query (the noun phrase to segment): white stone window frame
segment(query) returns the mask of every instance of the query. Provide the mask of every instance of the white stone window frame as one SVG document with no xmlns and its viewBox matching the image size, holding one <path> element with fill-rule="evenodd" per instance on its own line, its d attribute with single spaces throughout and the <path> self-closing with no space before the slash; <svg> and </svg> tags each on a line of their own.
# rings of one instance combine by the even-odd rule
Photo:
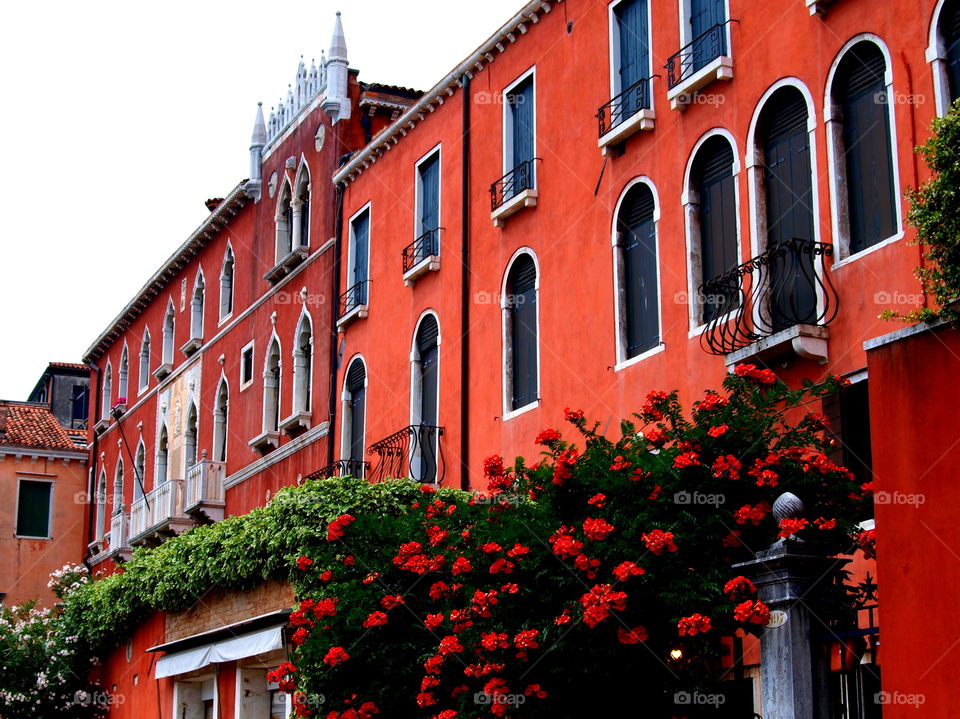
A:
<svg viewBox="0 0 960 719">
<path fill-rule="evenodd" d="M 229 437 L 229 414 L 230 396 L 229 383 L 225 375 L 222 371 L 214 396 L 212 456 L 213 460 L 219 462 L 222 454 L 224 463 L 228 457 Z M 223 389 L 226 394 L 226 401 L 222 417 L 220 417 L 221 409 L 219 401 Z"/>
<path fill-rule="evenodd" d="M 275 216 L 275 264 L 279 265 L 293 250 L 293 228 L 289 226 L 292 222 L 293 184 L 285 172 L 277 197 Z M 288 203 L 291 208 L 291 222 L 288 224 L 285 210 Z M 288 244 L 291 249 L 286 249 Z"/>
<path fill-rule="evenodd" d="M 442 331 L 438 314 L 434 309 L 426 309 L 420 316 L 415 324 L 411 345 L 410 357 L 410 426 L 416 426 L 421 425 L 423 420 L 421 408 L 423 387 L 422 383 L 421 362 L 420 352 L 417 340 L 422 324 L 428 317 L 432 317 L 436 324 L 438 330 L 436 342 L 437 350 L 437 398 L 435 415 L 437 426 L 442 426 L 440 418 L 442 385 L 440 372 L 441 368 L 441 357 L 440 350 L 442 338 Z M 411 469 L 412 476 L 423 476 L 413 468 L 414 462 L 422 462 L 422 445 L 418 442 L 418 454 L 410 457 Z M 439 444 L 439 436 L 433 436 L 434 444 Z M 434 457 L 438 458 L 439 454 L 435 447 Z"/>
<path fill-rule="evenodd" d="M 293 337 L 292 350 L 292 367 L 293 371 L 292 394 L 292 410 L 294 414 L 301 412 L 309 415 L 313 409 L 312 394 L 314 389 L 313 374 L 315 359 L 315 336 L 312 316 L 304 305 L 299 317 Z M 310 357 L 305 368 L 301 368 L 300 338 L 305 328 L 309 335 Z"/>
<path fill-rule="evenodd" d="M 834 270 L 896 242 L 904 237 L 904 222 L 901 191 L 900 170 L 897 141 L 895 92 L 893 86 L 893 65 L 889 49 L 881 38 L 871 33 L 861 33 L 848 40 L 834 58 L 828 73 L 824 98 L 824 121 L 826 129 L 828 166 L 832 170 L 828 174 L 830 197 L 831 225 L 834 249 Z M 884 81 L 887 104 L 896 216 L 896 233 L 856 253 L 850 253 L 849 198 L 846 177 L 846 165 L 842 136 L 843 132 L 842 113 L 834 101 L 834 88 L 837 71 L 841 62 L 854 47 L 863 42 L 870 42 L 877 46 L 884 56 L 886 68 Z"/>
<path fill-rule="evenodd" d="M 341 421 L 340 455 L 342 460 L 351 460 L 352 413 L 350 411 L 350 405 L 352 401 L 352 394 L 348 388 L 347 381 L 352 367 L 357 360 L 362 363 L 364 370 L 364 381 L 363 386 L 365 393 L 364 411 L 363 415 L 364 425 L 362 433 L 366 446 L 367 428 L 369 412 L 369 379 L 368 364 L 363 354 L 357 353 L 351 357 L 345 368 L 341 397 Z"/>
<path fill-rule="evenodd" d="M 255 373 L 252 368 L 255 366 L 255 340 L 251 340 L 241 349 L 239 365 L 239 391 L 242 392 L 253 385 Z M 248 377 L 244 377 L 244 368 L 245 364 L 244 357 L 249 351 L 251 358 L 250 369 L 250 373 Z"/>
<path fill-rule="evenodd" d="M 122 348 L 121 357 L 118 369 L 118 383 L 117 396 L 118 400 L 122 398 L 129 401 L 129 352 L 126 340 L 124 340 Z"/>
<path fill-rule="evenodd" d="M 220 291 L 218 311 L 218 327 L 222 326 L 233 316 L 235 296 L 236 258 L 231 242 L 228 241 L 225 250 L 220 273 Z M 224 311 L 228 304 L 230 309 Z"/>
<path fill-rule="evenodd" d="M 109 422 L 112 405 L 112 376 L 113 372 L 112 363 L 109 358 L 103 371 L 103 380 L 101 385 L 100 410 L 100 420 Z"/>
<path fill-rule="evenodd" d="M 283 356 L 282 343 L 274 330 L 266 347 L 263 366 L 262 420 L 261 427 L 263 433 L 278 433 L 282 417 L 281 413 L 283 382 Z M 276 384 L 275 388 L 268 386 L 269 367 L 274 347 L 276 347 L 277 369 Z M 277 421 L 276 426 L 272 426 L 272 421 L 268 415 L 268 392 L 272 393 L 276 401 L 275 414 Z"/>
<path fill-rule="evenodd" d="M 291 247 L 293 252 L 301 247 L 309 249 L 310 243 L 309 219 L 308 217 L 307 238 L 302 237 L 302 209 L 301 188 L 306 190 L 308 202 L 308 209 L 313 207 L 312 196 L 312 184 L 310 171 L 305 156 L 301 155 L 298 169 L 292 186 L 291 205 L 292 228 L 290 228 Z"/>
<path fill-rule="evenodd" d="M 151 374 L 150 365 L 152 345 L 151 335 L 149 329 L 145 327 L 141 340 L 140 350 L 138 354 L 138 397 L 148 390 Z"/>
<path fill-rule="evenodd" d="M 929 28 L 929 43 L 925 53 L 925 59 L 930 66 L 933 84 L 936 112 L 938 118 L 946 115 L 950 107 L 950 92 L 947 68 L 947 50 L 944 38 L 940 31 L 940 27 L 943 11 L 947 0 L 938 0 L 933 11 Z"/>
</svg>

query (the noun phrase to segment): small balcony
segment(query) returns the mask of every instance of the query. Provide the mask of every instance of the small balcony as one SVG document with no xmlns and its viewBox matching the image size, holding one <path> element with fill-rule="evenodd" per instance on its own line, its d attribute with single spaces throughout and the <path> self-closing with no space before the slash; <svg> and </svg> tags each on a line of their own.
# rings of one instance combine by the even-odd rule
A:
<svg viewBox="0 0 960 719">
<path fill-rule="evenodd" d="M 354 284 L 341 295 L 338 301 L 338 317 L 337 324 L 338 328 L 343 326 L 356 319 L 362 319 L 368 317 L 369 280 L 364 280 Z"/>
<path fill-rule="evenodd" d="M 193 526 L 193 522 L 184 512 L 185 481 L 181 479 L 169 479 L 131 505 L 129 525 L 130 546 L 159 544 L 165 538 L 182 533 Z"/>
<path fill-rule="evenodd" d="M 527 207 L 536 207 L 538 200 L 538 192 L 536 188 L 536 169 L 535 164 L 540 158 L 535 158 L 522 163 L 491 185 L 490 189 L 491 201 L 491 218 L 496 227 L 503 227 L 507 218 Z"/>
<path fill-rule="evenodd" d="M 440 270 L 440 227 L 425 232 L 403 250 L 403 281 L 406 286 L 412 286 L 419 277 L 429 272 Z"/>
<path fill-rule="evenodd" d="M 312 412 L 305 410 L 293 411 L 293 413 L 279 422 L 279 428 L 283 433 L 291 437 L 298 436 L 310 428 L 311 424 Z"/>
<path fill-rule="evenodd" d="M 203 343 L 202 338 L 194 336 L 189 339 L 180 349 L 183 354 L 188 357 L 193 355 L 197 351 L 199 350 Z"/>
<path fill-rule="evenodd" d="M 411 425 L 371 445 L 368 449 L 368 454 L 377 456 L 378 460 L 369 477 L 376 482 L 389 478 L 408 477 L 423 483 L 439 484 L 445 476 L 445 466 L 440 439 L 444 433 L 444 427 L 428 425 Z"/>
<path fill-rule="evenodd" d="M 598 145 L 606 155 L 621 147 L 626 139 L 640 131 L 652 131 L 654 127 L 654 114 L 651 103 L 649 78 L 643 78 L 629 87 L 600 108 L 597 113 L 599 128 L 599 136 Z"/>
<path fill-rule="evenodd" d="M 203 459 L 188 469 L 186 480 L 186 495 L 184 501 L 184 513 L 204 521 L 217 522 L 223 519 L 225 506 L 223 481 L 225 476 L 225 463 L 212 461 L 206 458 L 206 450 L 203 451 Z"/>
<path fill-rule="evenodd" d="M 109 543 L 106 549 L 106 557 L 116 560 L 126 561 L 130 558 L 132 551 L 129 541 L 128 533 L 129 529 L 129 514 L 124 512 L 112 514 L 111 521 L 111 527 L 109 535 Z"/>
<path fill-rule="evenodd" d="M 824 364 L 827 359 L 828 325 L 835 319 L 838 309 L 838 296 L 824 263 L 824 257 L 832 257 L 833 247 L 828 244 L 799 239 L 792 239 L 773 246 L 758 256 L 706 283 L 700 288 L 701 296 L 708 298 L 708 317 L 701 339 L 702 349 L 712 354 L 725 356 L 728 366 L 754 358 L 768 361 L 793 357 L 812 359 Z"/>
<path fill-rule="evenodd" d="M 272 268 L 266 272 L 262 277 L 272 285 L 275 285 L 294 270 L 297 266 L 303 263 L 309 256 L 310 251 L 308 247 L 301 246 L 293 249 L 287 254 Z"/>
<path fill-rule="evenodd" d="M 174 368 L 172 361 L 165 361 L 154 370 L 153 374 L 159 382 L 171 374 Z"/>
<path fill-rule="evenodd" d="M 331 464 L 312 473 L 306 476 L 305 479 L 322 479 L 334 477 L 342 477 L 347 476 L 363 478 L 369 475 L 370 466 L 370 462 L 360 460 L 348 459 L 340 459 Z"/>
<path fill-rule="evenodd" d="M 688 105 L 696 102 L 695 94 L 715 80 L 731 80 L 733 76 L 733 62 L 727 47 L 727 25 L 732 21 L 727 21 L 713 26 L 669 58 L 665 66 L 667 72 L 668 94 L 672 109 L 684 110 Z"/>
</svg>

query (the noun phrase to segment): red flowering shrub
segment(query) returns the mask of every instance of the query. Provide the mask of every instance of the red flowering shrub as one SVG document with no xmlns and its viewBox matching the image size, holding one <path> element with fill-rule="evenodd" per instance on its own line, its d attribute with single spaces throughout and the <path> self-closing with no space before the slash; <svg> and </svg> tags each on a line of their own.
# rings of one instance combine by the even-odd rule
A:
<svg viewBox="0 0 960 719">
<path fill-rule="evenodd" d="M 327 697 L 324 718 L 345 719 L 372 715 L 417 719 L 616 715 L 641 690 L 651 716 L 670 715 L 657 699 L 683 688 L 708 684 L 720 670 L 721 639 L 742 631 L 760 634 L 770 617 L 752 582 L 731 567 L 774 543 L 799 537 L 828 556 L 847 552 L 856 546 L 872 554 L 876 536 L 856 527 L 871 509 L 871 498 L 847 470 L 831 462 L 823 423 L 789 411 L 838 388 L 834 380 L 792 392 L 768 370 L 744 364 L 725 380 L 723 392 L 709 392 L 685 411 L 676 392 L 650 392 L 637 418 L 639 425 L 624 421 L 616 436 L 606 436 L 578 410 L 565 410 L 579 442 L 547 428 L 535 438 L 544 455 L 532 466 L 518 458 L 510 467 L 496 454 L 483 461 L 484 496 L 399 481 L 385 483 L 403 500 L 398 509 L 346 503 L 337 505 L 324 531 L 300 534 L 302 544 L 284 566 L 301 566 L 296 557 L 311 557 L 318 571 L 291 571 L 300 603 L 292 616 L 295 666 L 282 676 L 285 687 Z M 770 507 L 785 490 L 803 499 L 806 515 L 777 522 Z M 694 495 L 723 497 L 713 504 L 683 500 Z M 683 646 L 683 665 L 669 659 L 675 647 Z M 498 700 L 522 695 L 524 703 Z"/>
</svg>

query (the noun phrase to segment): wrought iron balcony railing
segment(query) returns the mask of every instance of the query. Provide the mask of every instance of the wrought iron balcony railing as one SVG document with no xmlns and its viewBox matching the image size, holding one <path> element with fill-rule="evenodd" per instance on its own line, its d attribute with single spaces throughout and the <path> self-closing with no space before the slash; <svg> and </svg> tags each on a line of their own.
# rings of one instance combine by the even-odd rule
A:
<svg viewBox="0 0 960 719">
<path fill-rule="evenodd" d="M 690 77 L 713 60 L 726 54 L 726 25 L 731 21 L 727 21 L 713 26 L 669 58 L 666 64 L 668 89 L 672 89 L 676 86 Z"/>
<path fill-rule="evenodd" d="M 602 137 L 610 131 L 643 109 L 651 109 L 650 98 L 650 78 L 642 78 L 605 104 L 598 111 L 596 116 L 599 122 L 599 136 Z"/>
<path fill-rule="evenodd" d="M 403 272 L 405 273 L 409 271 L 418 264 L 429 257 L 434 256 L 439 254 L 439 228 L 426 231 L 403 250 Z"/>
<path fill-rule="evenodd" d="M 490 186 L 491 202 L 491 212 L 495 210 L 514 197 L 525 190 L 535 189 L 535 162 L 540 158 L 534 158 L 520 164 Z"/>
<path fill-rule="evenodd" d="M 428 425 L 411 425 L 371 445 L 368 449 L 368 455 L 377 455 L 379 459 L 371 475 L 372 481 L 380 481 L 389 477 L 408 477 L 424 483 L 439 483 L 445 475 L 445 466 L 440 438 L 444 433 L 444 427 Z"/>
<path fill-rule="evenodd" d="M 341 459 L 306 476 L 305 479 L 323 479 L 333 477 L 349 476 L 361 478 L 366 477 L 369 473 L 370 463 L 362 460 L 346 459 Z"/>
<path fill-rule="evenodd" d="M 725 355 L 796 325 L 826 326 L 837 316 L 838 296 L 823 262 L 824 257 L 833 256 L 833 247 L 828 244 L 795 238 L 770 247 L 762 254 L 706 283 L 699 290 L 710 305 L 707 324 L 701 338 L 702 347 L 711 354 Z"/>
<path fill-rule="evenodd" d="M 367 304 L 369 279 L 356 283 L 346 290 L 339 298 L 339 310 L 338 317 L 343 317 L 355 309 Z"/>
</svg>

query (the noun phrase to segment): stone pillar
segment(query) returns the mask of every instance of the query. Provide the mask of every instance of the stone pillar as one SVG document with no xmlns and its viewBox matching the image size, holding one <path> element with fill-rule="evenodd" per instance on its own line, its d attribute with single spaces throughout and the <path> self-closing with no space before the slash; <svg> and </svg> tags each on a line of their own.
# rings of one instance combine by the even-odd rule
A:
<svg viewBox="0 0 960 719">
<path fill-rule="evenodd" d="M 766 550 L 758 552 L 755 560 L 735 566 L 757 586 L 759 599 L 769 607 L 773 615 L 771 623 L 761 637 L 761 664 L 762 716 L 766 719 L 824 719 L 830 716 L 827 678 L 826 654 L 820 650 L 818 637 L 829 631 L 825 621 L 818 616 L 820 598 L 830 586 L 832 576 L 836 568 L 850 560 L 823 557 L 800 541 L 792 539 L 779 541 Z"/>
</svg>

